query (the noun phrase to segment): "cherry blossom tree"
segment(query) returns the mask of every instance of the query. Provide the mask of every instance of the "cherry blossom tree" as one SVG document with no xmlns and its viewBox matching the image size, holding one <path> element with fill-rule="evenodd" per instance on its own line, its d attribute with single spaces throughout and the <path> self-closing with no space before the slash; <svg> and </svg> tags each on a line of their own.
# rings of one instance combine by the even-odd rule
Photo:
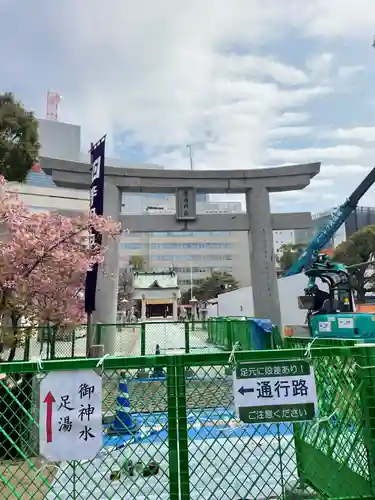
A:
<svg viewBox="0 0 375 500">
<path fill-rule="evenodd" d="M 25 318 L 33 324 L 52 324 L 65 327 L 79 324 L 85 320 L 84 305 L 84 287 L 87 269 L 95 263 L 103 260 L 105 247 L 97 245 L 89 247 L 88 236 L 90 227 L 103 234 L 104 238 L 114 238 L 120 234 L 120 225 L 104 217 L 91 215 L 76 217 L 69 217 L 51 213 L 34 213 L 24 205 L 17 194 L 8 191 L 1 178 L 2 185 L 0 196 L 0 316 L 3 322 L 7 317 L 15 338 L 20 318 Z M 15 345 L 9 353 L 10 360 L 14 358 Z"/>
</svg>

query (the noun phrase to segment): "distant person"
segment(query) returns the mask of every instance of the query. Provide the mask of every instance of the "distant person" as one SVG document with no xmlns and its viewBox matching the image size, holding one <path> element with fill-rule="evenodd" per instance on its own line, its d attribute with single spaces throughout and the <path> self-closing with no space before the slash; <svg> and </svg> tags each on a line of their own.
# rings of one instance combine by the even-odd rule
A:
<svg viewBox="0 0 375 500">
<path fill-rule="evenodd" d="M 187 316 L 187 314 L 186 310 L 184 306 L 181 306 L 180 309 L 179 313 L 180 321 L 185 321 Z"/>
</svg>

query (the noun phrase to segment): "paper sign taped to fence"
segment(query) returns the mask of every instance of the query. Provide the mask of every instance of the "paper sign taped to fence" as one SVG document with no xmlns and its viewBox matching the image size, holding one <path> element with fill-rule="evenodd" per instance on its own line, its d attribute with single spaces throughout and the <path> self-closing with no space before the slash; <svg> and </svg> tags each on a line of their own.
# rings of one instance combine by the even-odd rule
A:
<svg viewBox="0 0 375 500">
<path fill-rule="evenodd" d="M 353 329 L 354 327 L 354 322 L 353 318 L 338 318 L 338 328 L 343 329 Z"/>
<path fill-rule="evenodd" d="M 249 363 L 242 363 L 237 365 L 233 380 L 234 398 L 238 417 L 244 422 L 251 423 L 294 422 L 310 420 L 314 418 L 317 406 L 317 399 L 314 370 L 306 361 L 301 360 L 288 361 Z"/>
<path fill-rule="evenodd" d="M 50 372 L 40 383 L 40 403 L 39 432 L 40 452 L 42 456 L 51 461 L 93 459 L 101 449 L 103 441 L 102 420 L 102 378 L 93 370 L 77 370 L 73 371 Z"/>
</svg>

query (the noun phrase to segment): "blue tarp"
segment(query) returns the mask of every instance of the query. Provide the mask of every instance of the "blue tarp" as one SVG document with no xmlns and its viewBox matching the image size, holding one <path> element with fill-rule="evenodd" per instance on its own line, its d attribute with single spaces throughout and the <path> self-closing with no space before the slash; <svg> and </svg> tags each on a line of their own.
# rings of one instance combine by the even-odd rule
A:
<svg viewBox="0 0 375 500">
<path fill-rule="evenodd" d="M 252 337 L 252 341 L 253 349 L 258 350 L 262 350 L 269 349 L 271 345 L 270 339 L 272 331 L 272 322 L 268 319 L 253 318 L 249 320 L 249 333 Z"/>
</svg>

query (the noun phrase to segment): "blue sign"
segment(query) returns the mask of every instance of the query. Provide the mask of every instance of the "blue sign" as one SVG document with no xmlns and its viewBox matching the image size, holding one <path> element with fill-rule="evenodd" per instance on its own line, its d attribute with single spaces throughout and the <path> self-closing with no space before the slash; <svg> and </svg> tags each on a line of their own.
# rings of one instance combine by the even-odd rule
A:
<svg viewBox="0 0 375 500">
<path fill-rule="evenodd" d="M 103 136 L 91 149 L 92 179 L 90 190 L 90 214 L 97 215 L 103 215 L 104 207 L 104 184 L 105 162 L 105 144 L 106 136 Z M 85 290 L 85 310 L 87 314 L 90 314 L 96 310 L 95 305 L 96 291 L 98 271 L 98 265 L 97 263 L 87 271 Z M 102 239 L 102 235 L 91 227 L 89 237 L 89 245 L 92 247 L 96 245 L 101 245 Z"/>
</svg>

